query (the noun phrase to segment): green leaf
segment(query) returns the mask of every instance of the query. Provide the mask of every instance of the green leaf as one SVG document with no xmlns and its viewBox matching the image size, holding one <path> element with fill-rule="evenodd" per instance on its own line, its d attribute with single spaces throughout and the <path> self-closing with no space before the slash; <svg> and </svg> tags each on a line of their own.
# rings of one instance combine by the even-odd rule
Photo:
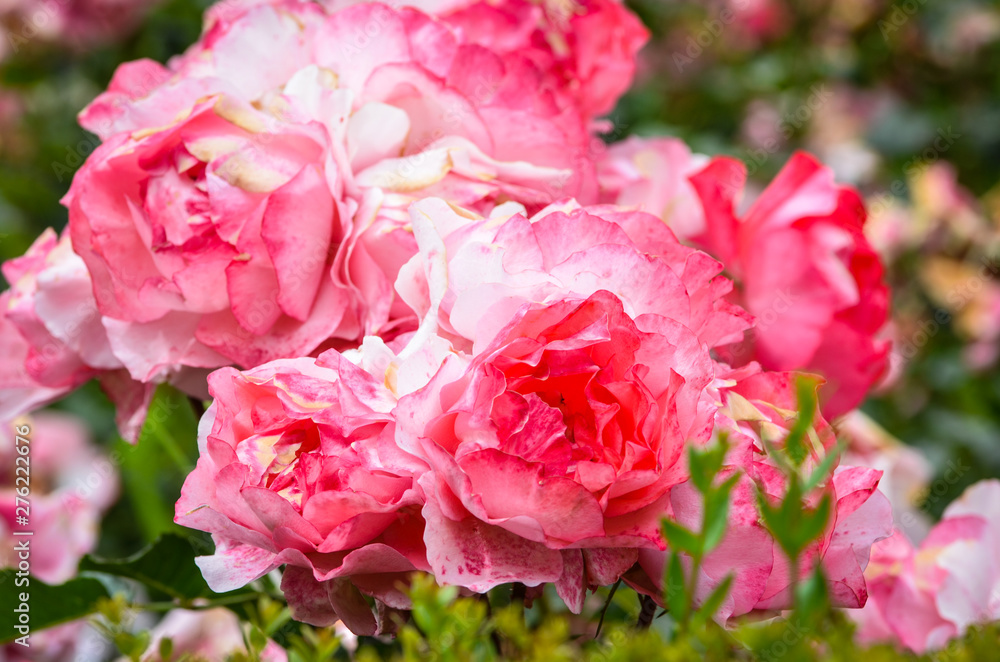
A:
<svg viewBox="0 0 1000 662">
<path fill-rule="evenodd" d="M 188 397 L 168 385 L 161 385 L 157 389 L 148 411 L 137 445 L 120 444 L 116 451 L 122 457 L 122 475 L 129 501 L 136 513 L 136 519 L 147 542 L 155 541 L 160 535 L 171 532 L 176 533 L 183 530 L 173 522 L 174 502 L 184 480 L 194 467 L 194 459 L 197 455 L 197 422 Z"/>
<path fill-rule="evenodd" d="M 139 437 L 138 446 L 148 443 L 158 445 L 175 464 L 182 474 L 188 475 L 194 468 L 194 460 L 191 456 L 191 450 L 197 455 L 194 442 L 197 438 L 197 428 L 198 422 L 187 396 L 169 385 L 159 385 L 150 406 Z"/>
<path fill-rule="evenodd" d="M 666 600 L 671 616 L 676 622 L 681 623 L 686 621 L 689 613 L 690 598 L 687 594 L 686 578 L 680 556 L 677 552 L 671 552 L 668 563 L 666 579 Z"/>
<path fill-rule="evenodd" d="M 807 436 L 812 426 L 817 403 L 816 394 L 816 384 L 814 380 L 803 377 L 797 383 L 797 398 L 799 414 L 785 441 L 785 448 L 789 458 L 796 467 L 800 467 L 809 455 L 809 449 L 805 442 Z"/>
<path fill-rule="evenodd" d="M 170 661 L 173 656 L 173 640 L 169 637 L 165 637 L 159 641 L 158 652 L 161 660 Z"/>
<path fill-rule="evenodd" d="M 0 623 L 0 643 L 9 642 L 22 635 L 15 627 L 20 619 L 18 609 L 22 603 L 20 599 L 24 593 L 28 598 L 29 622 L 32 634 L 43 629 L 88 616 L 96 612 L 99 601 L 109 597 L 107 590 L 101 582 L 93 578 L 77 578 L 58 586 L 50 586 L 33 577 L 17 577 L 17 571 L 13 569 L 0 570 L 0 610 L 4 615 Z"/>
<path fill-rule="evenodd" d="M 725 577 L 723 581 L 719 583 L 708 597 L 702 604 L 694 615 L 693 619 L 695 627 L 703 627 L 716 613 L 721 608 L 722 604 L 728 595 L 734 581 L 734 576 L 730 574 Z"/>
<path fill-rule="evenodd" d="M 797 531 L 797 540 L 800 552 L 812 542 L 820 538 L 828 526 L 832 509 L 832 498 L 828 492 L 822 498 L 815 510 L 803 512 Z"/>
<path fill-rule="evenodd" d="M 689 448 L 688 458 L 691 480 L 699 491 L 704 494 L 711 490 L 712 482 L 715 477 L 720 471 L 725 460 L 729 445 L 727 440 L 723 435 L 717 443 L 708 448 L 701 450 L 694 447 Z"/>
<path fill-rule="evenodd" d="M 662 522 L 662 532 L 672 550 L 683 551 L 696 555 L 700 553 L 702 546 L 701 541 L 697 535 L 686 528 L 669 519 L 664 519 Z"/>
<path fill-rule="evenodd" d="M 805 493 L 808 493 L 825 481 L 831 474 L 833 470 L 833 466 L 838 460 L 846 449 L 847 444 L 844 440 L 840 440 L 836 446 L 828 451 L 826 455 L 823 459 L 816 467 L 806 481 L 803 487 Z"/>
<path fill-rule="evenodd" d="M 817 564 L 807 580 L 798 584 L 795 590 L 795 609 L 802 621 L 809 622 L 814 622 L 819 618 L 826 614 L 830 606 L 827 586 L 821 564 Z"/>
<path fill-rule="evenodd" d="M 721 543 L 728 526 L 728 516 L 730 508 L 730 496 L 732 490 L 741 477 L 738 472 L 725 481 L 717 488 L 711 491 L 705 499 L 705 504 L 703 534 L 703 547 L 702 551 L 705 555 L 713 550 Z"/>
<path fill-rule="evenodd" d="M 194 560 L 196 554 L 189 540 L 176 534 L 165 534 L 155 542 L 134 555 L 125 559 L 115 560 L 101 559 L 88 555 L 80 562 L 80 571 L 88 570 L 136 580 L 153 590 L 157 595 L 184 600 L 217 595 L 210 590 Z"/>
</svg>

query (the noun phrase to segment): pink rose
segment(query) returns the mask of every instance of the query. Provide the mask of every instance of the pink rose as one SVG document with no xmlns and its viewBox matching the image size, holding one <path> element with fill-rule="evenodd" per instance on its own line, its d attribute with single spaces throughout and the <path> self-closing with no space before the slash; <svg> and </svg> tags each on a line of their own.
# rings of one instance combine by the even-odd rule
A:
<svg viewBox="0 0 1000 662">
<path fill-rule="evenodd" d="M 872 598 L 868 607 L 855 617 L 859 622 L 858 638 L 863 642 L 893 641 L 918 653 L 943 648 L 949 640 L 963 635 L 971 625 L 1000 620 L 1000 481 L 988 480 L 975 484 L 947 508 L 943 517 L 917 549 L 899 531 L 873 548 L 871 564 L 866 572 Z"/>
<path fill-rule="evenodd" d="M 183 366 L 210 368 L 233 364 L 248 368 L 273 359 L 307 355 L 332 343 L 356 344 L 366 334 L 390 335 L 415 325 L 415 315 L 395 298 L 392 288 L 398 269 L 416 250 L 406 210 L 412 201 L 431 194 L 484 213 L 509 197 L 537 207 L 565 195 L 593 196 L 593 164 L 575 162 L 570 155 L 591 140 L 579 110 L 542 83 L 542 72 L 522 56 L 495 52 L 466 41 L 462 33 L 417 11 L 369 3 L 327 13 L 320 5 L 289 1 L 243 8 L 235 17 L 218 14 L 200 42 L 165 68 L 147 61 L 122 65 L 109 89 L 81 115 L 81 123 L 108 139 L 81 168 L 66 199 L 74 248 L 87 264 L 113 345 L 134 378 L 145 383 Z"/>
<path fill-rule="evenodd" d="M 194 471 L 188 476 L 176 507 L 176 522 L 214 534 L 216 554 L 197 559 L 207 581 L 216 592 L 238 588 L 287 563 L 281 585 L 296 619 L 322 627 L 341 620 L 357 634 L 374 634 L 380 626 L 361 594 L 371 595 L 390 608 L 408 607 L 408 598 L 395 584 L 414 569 L 426 570 L 418 494 L 412 473 L 423 465 L 400 451 L 393 442 L 395 397 L 380 380 L 333 351 L 318 359 L 283 359 L 241 374 L 228 367 L 211 374 L 208 385 L 215 400 L 200 423 L 199 444 L 201 456 Z"/>
<path fill-rule="evenodd" d="M 750 338 L 724 352 L 723 357 L 739 366 L 756 359 L 768 370 L 800 370 L 822 374 L 828 382 L 821 394 L 824 415 L 833 418 L 856 407 L 887 369 L 889 344 L 881 334 L 887 319 L 888 291 L 882 281 L 883 265 L 863 235 L 865 216 L 860 198 L 852 191 L 835 185 L 831 171 L 804 154 L 797 155 L 740 219 L 735 214 L 738 194 L 747 175 L 743 165 L 729 158 L 717 158 L 705 167 L 703 157 L 692 155 L 684 144 L 671 138 L 652 139 L 632 138 L 611 146 L 598 165 L 602 200 L 657 214 L 686 242 L 718 258 L 738 285 L 733 299 L 758 319 Z"/>
<path fill-rule="evenodd" d="M 102 387 L 117 407 L 119 429 L 123 437 L 135 442 L 155 387 L 135 382 L 124 369 L 116 348 L 112 348 L 94 297 L 93 284 L 83 261 L 73 252 L 67 233 L 60 238 L 50 229 L 42 233 L 24 256 L 5 262 L 2 272 L 11 284 L 11 290 L 0 296 L 0 339 L 11 347 L 4 355 L 4 371 L 11 376 L 0 381 L 4 403 L 0 408 L 0 420 L 10 420 L 58 398 L 92 378 L 100 379 Z M 189 389 L 193 394 L 200 395 L 205 389 Z M 185 376 L 177 373 L 175 381 Z"/>
<path fill-rule="evenodd" d="M 0 314 L 0 397 L 0 420 L 5 424 L 22 415 L 57 399 L 69 392 L 70 388 L 66 387 L 54 388 L 42 385 L 33 378 L 25 366 L 33 349 L 5 315 Z M 0 293 L 0 311 L 7 309 L 10 297 L 10 291 Z"/>
<path fill-rule="evenodd" d="M 46 229 L 23 256 L 10 260 L 3 265 L 3 274 L 12 287 L 3 314 L 14 325 L 29 344 L 29 354 L 25 362 L 26 370 L 36 382 L 55 388 L 73 388 L 86 381 L 100 371 L 120 368 L 121 364 L 113 355 L 94 303 L 90 280 L 84 264 L 72 251 L 68 237 L 58 238 L 54 231 Z"/>
<path fill-rule="evenodd" d="M 841 418 L 836 427 L 839 435 L 848 445 L 842 460 L 846 464 L 867 466 L 884 472 L 879 489 L 891 502 L 896 523 L 911 539 L 920 540 L 926 536 L 931 523 L 926 513 L 921 510 L 920 504 L 930 485 L 934 473 L 931 464 L 921 452 L 895 438 L 861 411 L 856 410 Z"/>
<path fill-rule="evenodd" d="M 791 607 L 791 570 L 784 552 L 761 524 L 755 492 L 760 490 L 774 501 L 785 497 L 785 479 L 768 454 L 763 439 L 780 446 L 794 421 L 796 404 L 793 374 L 763 373 L 751 366 L 730 375 L 737 384 L 720 390 L 724 404 L 720 414 L 720 428 L 729 430 L 733 445 L 722 473 L 724 478 L 738 471 L 744 474 L 733 491 L 728 529 L 719 547 L 706 557 L 700 569 L 697 598 L 704 600 L 727 575 L 734 574 L 733 589 L 715 616 L 720 622 L 755 611 L 774 611 Z M 864 605 L 868 595 L 863 574 L 873 542 L 890 535 L 892 528 L 891 508 L 887 499 L 876 490 L 882 472 L 862 467 L 840 467 L 825 488 L 835 498 L 831 522 L 821 540 L 806 549 L 799 569 L 803 578 L 820 562 L 828 580 L 831 599 L 834 606 L 856 608 Z M 701 497 L 692 484 L 686 482 L 670 490 L 670 517 L 697 531 L 701 524 Z M 641 550 L 639 560 L 645 575 L 630 575 L 630 582 L 640 591 L 660 598 L 667 554 L 656 550 Z M 813 447 L 808 465 L 814 466 L 835 443 L 831 428 L 818 416 L 811 436 Z M 809 500 L 815 506 L 819 495 L 812 495 Z"/>
<path fill-rule="evenodd" d="M 583 207 L 571 201 L 550 206 L 529 219 L 513 204 L 495 210 L 492 219 L 481 219 L 453 208 L 442 200 L 429 199 L 416 204 L 411 208 L 412 226 L 421 252 L 402 268 L 396 286 L 401 298 L 425 319 L 432 315 L 438 333 L 452 341 L 456 348 L 477 354 L 489 344 L 522 306 L 532 303 L 556 303 L 571 298 L 581 301 L 604 289 L 618 295 L 627 314 L 635 319 L 652 313 L 679 322 L 711 348 L 738 340 L 751 323 L 748 314 L 725 300 L 733 284 L 719 275 L 723 266 L 702 252 L 683 246 L 659 220 L 649 214 L 602 206 Z"/>
<path fill-rule="evenodd" d="M 553 581 L 571 609 L 579 611 L 587 587 L 613 582 L 636 561 L 638 547 L 660 547 L 659 521 L 667 506 L 670 488 L 686 479 L 683 455 L 686 444 L 704 442 L 711 433 L 718 395 L 712 389 L 717 369 L 708 349 L 742 332 L 746 325 L 738 310 L 723 302 L 730 283 L 717 277 L 720 266 L 705 255 L 681 246 L 655 217 L 600 208 L 547 209 L 530 222 L 522 216 L 471 223 L 437 200 L 416 204 L 412 211 L 421 256 L 408 264 L 398 284 L 405 299 L 424 315 L 420 334 L 434 326 L 456 348 L 426 386 L 399 397 L 397 443 L 431 467 L 418 479 L 425 496 L 427 560 L 439 581 L 482 591 L 510 581 L 532 586 Z"/>
<path fill-rule="evenodd" d="M 741 218 L 735 215 L 736 195 L 743 185 L 747 171 L 741 163 L 727 158 L 715 159 L 691 180 L 702 201 L 707 225 L 705 234 L 691 239 L 723 263 L 738 285 L 740 304 L 758 319 L 751 339 L 730 349 L 729 356 L 737 365 L 756 359 L 768 370 L 802 370 L 821 374 L 828 382 L 821 394 L 824 415 L 831 419 L 856 407 L 886 370 L 889 345 L 878 336 L 887 319 L 888 291 L 884 283 L 882 263 L 863 235 L 865 212 L 861 200 L 853 190 L 835 185 L 832 172 L 806 154 L 798 153 Z"/>
<path fill-rule="evenodd" d="M 609 113 L 631 85 L 635 74 L 637 54 L 650 36 L 638 18 L 618 0 L 581 0 L 572 2 L 550 1 L 538 3 L 527 0 L 505 0 L 501 2 L 486 0 L 409 0 L 407 4 L 435 14 L 463 31 L 471 41 L 487 46 L 501 53 L 518 53 L 528 58 L 544 72 L 552 86 L 575 98 L 585 116 L 591 118 Z M 329 4 L 342 4 L 342 0 L 324 0 Z"/>
<path fill-rule="evenodd" d="M 31 574 L 45 582 L 55 584 L 63 583 L 74 576 L 80 558 L 93 550 L 97 543 L 98 527 L 103 514 L 118 498 L 117 468 L 92 445 L 84 423 L 73 416 L 46 412 L 31 419 L 19 419 L 16 426 L 29 425 L 29 435 L 20 435 L 29 439 L 31 476 L 30 516 L 32 539 Z M 0 566 L 15 566 L 17 561 L 11 532 L 24 529 L 16 521 L 15 491 L 20 484 L 16 481 L 15 468 L 16 449 L 15 426 L 6 424 L 0 440 L 0 460 L 7 469 L 0 485 L 0 540 L 3 544 Z"/>
<path fill-rule="evenodd" d="M 701 236 L 705 231 L 705 219 L 700 200 L 689 178 L 703 168 L 708 163 L 708 156 L 694 155 L 682 141 L 672 138 L 643 138 L 633 136 L 621 142 L 611 145 L 598 164 L 598 175 L 602 202 L 645 211 L 661 218 L 683 242 Z"/>
</svg>

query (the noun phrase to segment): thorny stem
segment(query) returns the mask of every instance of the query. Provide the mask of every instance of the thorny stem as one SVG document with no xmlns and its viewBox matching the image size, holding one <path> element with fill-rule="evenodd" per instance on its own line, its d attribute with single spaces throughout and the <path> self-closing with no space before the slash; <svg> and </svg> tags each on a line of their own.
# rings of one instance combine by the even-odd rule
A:
<svg viewBox="0 0 1000 662">
<path fill-rule="evenodd" d="M 595 640 L 599 638 L 607 612 L 611 604 L 613 598 L 622 580 L 619 578 L 611 588 L 607 599 L 601 611 L 595 635 Z"/>
</svg>

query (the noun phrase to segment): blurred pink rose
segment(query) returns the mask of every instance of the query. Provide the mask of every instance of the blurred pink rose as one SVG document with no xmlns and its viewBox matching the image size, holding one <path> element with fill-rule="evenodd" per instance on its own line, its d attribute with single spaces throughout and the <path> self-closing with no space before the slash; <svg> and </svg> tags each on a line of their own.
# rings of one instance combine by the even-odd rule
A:
<svg viewBox="0 0 1000 662">
<path fill-rule="evenodd" d="M 426 570 L 419 510 L 420 499 L 413 476 L 423 465 L 402 453 L 394 444 L 393 393 L 378 379 L 333 351 L 315 359 L 279 360 L 241 374 L 229 367 L 211 374 L 208 385 L 215 400 L 200 423 L 200 457 L 196 468 L 187 478 L 175 510 L 177 523 L 214 534 L 216 554 L 197 559 L 207 581 L 216 592 L 236 589 L 287 563 L 281 586 L 297 620 L 320 626 L 331 625 L 340 619 L 357 634 L 374 634 L 380 626 L 361 593 L 371 595 L 390 607 L 408 607 L 408 598 L 395 584 L 413 569 Z"/>
<path fill-rule="evenodd" d="M 834 418 L 858 406 L 887 368 L 889 344 L 878 336 L 887 319 L 888 290 L 883 281 L 883 266 L 862 233 L 866 216 L 861 200 L 853 190 L 835 185 L 832 172 L 804 153 L 797 153 L 741 218 L 736 215 L 736 200 L 746 178 L 746 166 L 730 158 L 716 158 L 691 180 L 702 201 L 706 219 L 706 232 L 691 241 L 724 263 L 728 274 L 737 282 L 740 304 L 758 319 L 751 338 L 723 354 L 738 365 L 754 359 L 771 371 L 801 370 L 818 373 L 828 381 L 820 393 L 824 416 Z"/>
<path fill-rule="evenodd" d="M 926 494 L 933 476 L 933 468 L 925 456 L 915 448 L 908 446 L 891 435 L 860 410 L 856 410 L 843 417 L 836 426 L 838 434 L 848 445 L 842 460 L 845 464 L 867 466 L 883 472 L 879 490 L 890 500 L 896 525 L 902 529 L 911 540 L 922 540 L 929 531 L 931 523 L 929 517 L 920 509 L 920 503 Z"/>
<path fill-rule="evenodd" d="M 66 387 L 53 388 L 42 385 L 33 378 L 26 367 L 27 362 L 32 353 L 32 348 L 6 316 L 0 313 L 0 397 L 0 421 L 6 424 L 24 414 L 55 400 L 69 392 L 70 388 Z M 0 311 L 6 310 L 11 296 L 10 290 L 0 293 Z"/>
<path fill-rule="evenodd" d="M 121 37 L 138 25 L 142 17 L 159 0 L 1 0 L 0 5 L 0 18 L 6 26 L 6 37 L 0 44 L 0 59 L 16 53 L 38 39 L 50 42 L 58 42 L 76 49 L 92 48 Z"/>
<path fill-rule="evenodd" d="M 916 549 L 900 531 L 873 547 L 871 563 L 866 573 L 872 596 L 869 606 L 855 617 L 859 621 L 858 637 L 862 642 L 893 641 L 918 653 L 943 648 L 949 640 L 963 635 L 970 626 L 1000 620 L 1000 480 L 987 480 L 975 484 L 947 508 L 942 519 Z"/>
<path fill-rule="evenodd" d="M 32 537 L 31 575 L 51 584 L 59 584 L 75 576 L 79 559 L 96 547 L 100 519 L 118 496 L 117 467 L 91 444 L 84 422 L 70 415 L 44 412 L 31 419 L 20 419 L 16 424 L 30 426 L 29 438 L 31 475 L 30 528 L 34 533 Z M 0 566 L 16 566 L 12 531 L 25 529 L 16 524 L 15 491 L 18 486 L 14 474 L 16 451 L 14 426 L 5 424 L 0 443 L 0 463 L 7 468 L 0 488 L 3 498 L 0 504 L 0 537 L 2 541 Z"/>
<path fill-rule="evenodd" d="M 771 39 L 780 37 L 787 33 L 793 23 L 788 9 L 782 0 L 726 0 L 725 4 L 733 16 L 732 20 L 737 30 L 744 32 L 756 39 Z"/>
<path fill-rule="evenodd" d="M 675 138 L 643 138 L 634 136 L 610 146 L 598 165 L 598 175 L 602 202 L 640 210 L 659 216 L 681 240 L 686 241 L 705 233 L 705 219 L 700 200 L 689 178 L 707 165 L 708 157 L 692 154 L 686 144 Z"/>
<path fill-rule="evenodd" d="M 328 13 L 317 4 L 290 1 L 241 8 L 235 17 L 217 14 L 200 42 L 165 68 L 145 60 L 122 65 L 107 91 L 80 115 L 82 124 L 107 139 L 82 168 L 66 198 L 74 247 L 92 274 L 97 301 L 116 352 L 135 379 L 146 383 L 182 366 L 209 368 L 232 364 L 248 368 L 273 359 L 311 354 L 329 342 L 356 343 L 366 334 L 390 335 L 415 324 L 415 315 L 394 298 L 392 284 L 399 268 L 416 250 L 406 210 L 413 200 L 432 194 L 485 213 L 507 197 L 537 207 L 567 195 L 594 196 L 593 164 L 572 156 L 586 150 L 591 139 L 579 108 L 561 98 L 534 64 L 516 53 L 499 53 L 467 41 L 462 32 L 417 11 L 369 3 Z"/>
<path fill-rule="evenodd" d="M 187 655 L 197 660 L 225 660 L 235 653 L 246 653 L 245 641 L 239 618 L 232 611 L 222 608 L 194 611 L 179 609 L 172 610 L 152 629 L 149 652 L 141 658 L 142 662 L 165 662 L 158 653 L 161 640 L 169 638 L 172 643 L 172 661 Z M 287 662 L 288 654 L 270 638 L 257 658 L 262 662 Z"/>
<path fill-rule="evenodd" d="M 521 215 L 472 223 L 436 200 L 415 204 L 412 213 L 421 254 L 405 268 L 398 285 L 402 294 L 424 317 L 423 333 L 432 325 L 459 351 L 446 359 L 427 386 L 401 396 L 396 411 L 399 446 L 426 461 L 431 469 L 418 479 L 425 496 L 427 560 L 439 581 L 483 592 L 499 584 L 516 581 L 532 586 L 551 581 L 573 611 L 580 611 L 587 586 L 611 583 L 635 562 L 637 548 L 661 546 L 659 524 L 671 487 L 685 480 L 684 447 L 705 441 L 711 433 L 718 395 L 712 390 L 717 368 L 708 349 L 741 334 L 747 324 L 741 313 L 723 300 L 730 283 L 718 276 L 721 266 L 707 256 L 680 245 L 658 219 L 645 213 L 570 206 L 546 210 L 530 221 Z"/>
<path fill-rule="evenodd" d="M 0 646 L 0 662 L 87 662 L 105 659 L 110 651 L 109 643 L 102 634 L 88 624 L 87 620 L 81 619 L 46 629 L 32 632 L 30 636 L 30 646 L 26 647 L 14 642 Z"/>
<path fill-rule="evenodd" d="M 135 443 L 155 386 L 132 381 L 117 354 L 121 347 L 112 347 L 94 296 L 93 284 L 84 262 L 72 250 L 68 234 L 59 237 L 49 228 L 37 239 L 24 256 L 10 260 L 3 265 L 4 275 L 12 287 L 0 296 L 0 339 L 11 346 L 2 359 L 4 377 L 0 383 L 0 420 L 10 420 L 56 399 L 94 377 L 99 378 L 105 391 L 117 407 L 117 419 L 122 436 Z M 185 371 L 174 371 L 169 377 L 180 384 Z M 201 396 L 202 392 L 195 389 L 192 394 Z"/>
<path fill-rule="evenodd" d="M 59 239 L 53 230 L 46 229 L 24 255 L 3 264 L 3 274 L 12 287 L 3 312 L 8 321 L 15 325 L 30 347 L 25 367 L 29 375 L 37 382 L 53 388 L 72 388 L 86 381 L 99 371 L 118 368 L 122 365 L 113 355 L 93 299 L 91 283 L 84 264 L 72 251 L 68 236 Z"/>
<path fill-rule="evenodd" d="M 731 449 L 721 476 L 744 472 L 733 492 L 728 529 L 719 547 L 704 559 L 698 579 L 698 597 L 703 600 L 728 574 L 735 574 L 733 589 L 715 616 L 720 622 L 755 611 L 767 612 L 791 608 L 791 571 L 786 556 L 761 523 L 755 492 L 759 490 L 774 500 L 785 497 L 785 478 L 769 456 L 764 441 L 780 446 L 795 419 L 796 401 L 793 374 L 763 373 L 751 365 L 730 375 L 736 384 L 720 390 L 724 405 L 720 413 L 720 428 L 730 430 Z M 892 534 L 891 504 L 876 489 L 882 472 L 863 467 L 839 467 L 825 488 L 834 498 L 831 523 L 820 541 L 807 548 L 799 565 L 803 579 L 819 561 L 828 579 L 831 600 L 834 606 L 856 608 L 864 605 L 868 595 L 863 574 L 873 542 Z M 691 483 L 676 486 L 670 493 L 670 515 L 683 525 L 698 531 L 702 515 L 701 496 Z M 639 591 L 659 596 L 667 558 L 665 551 L 641 550 L 639 560 L 645 575 L 628 577 Z M 836 442 L 829 426 L 817 413 L 809 465 L 814 466 Z M 814 506 L 820 495 L 814 493 L 807 500 Z"/>
</svg>

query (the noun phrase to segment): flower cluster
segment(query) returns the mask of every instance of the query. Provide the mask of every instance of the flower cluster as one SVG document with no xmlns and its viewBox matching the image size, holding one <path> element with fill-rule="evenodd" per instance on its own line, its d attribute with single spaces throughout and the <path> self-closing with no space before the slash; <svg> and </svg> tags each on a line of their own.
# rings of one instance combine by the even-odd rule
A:
<svg viewBox="0 0 1000 662">
<path fill-rule="evenodd" d="M 217 552 L 198 561 L 213 590 L 233 590 L 284 566 L 282 587 L 296 619 L 323 627 L 341 621 L 356 634 L 374 634 L 391 625 L 390 611 L 411 606 L 402 583 L 416 570 L 480 594 L 503 583 L 550 585 L 578 613 L 588 590 L 622 580 L 659 597 L 667 549 L 659 528 L 664 517 L 693 522 L 701 509 L 690 484 L 687 451 L 724 435 L 735 441 L 722 472 L 739 475 L 726 538 L 701 566 L 705 593 L 735 569 L 737 580 L 717 619 L 787 608 L 798 576 L 758 517 L 756 495 L 779 500 L 787 490 L 774 455 L 795 424 L 797 371 L 817 372 L 826 380 L 809 438 L 817 467 L 834 449 L 830 420 L 855 408 L 886 369 L 887 344 L 880 337 L 888 306 L 881 264 L 862 234 L 865 216 L 859 197 L 808 155 L 797 155 L 742 215 L 735 212 L 746 169 L 730 160 L 696 157 L 674 139 L 633 139 L 604 149 L 601 119 L 629 85 L 646 31 L 619 1 L 442 0 L 398 5 L 351 1 L 251 0 L 222 3 L 209 11 L 201 40 L 165 66 L 146 60 L 126 63 L 79 120 L 104 141 L 79 171 L 64 201 L 70 216 L 65 234 L 45 233 L 25 256 L 4 265 L 11 289 L 3 295 L 0 419 L 11 419 L 97 377 L 118 407 L 122 435 L 135 440 L 155 385 L 166 381 L 196 397 L 214 399 L 199 426 L 199 459 L 176 505 L 176 522 L 213 534 Z M 868 598 L 864 575 L 873 542 L 891 534 L 891 509 L 877 489 L 881 471 L 842 466 L 817 487 L 833 504 L 826 528 L 797 568 L 803 575 L 822 564 L 835 605 L 860 608 Z"/>
<path fill-rule="evenodd" d="M 778 498 L 783 485 L 761 436 L 773 443 L 787 435 L 795 406 L 793 374 L 763 372 L 756 363 L 736 371 L 716 359 L 712 351 L 740 337 L 752 318 L 725 298 L 733 289 L 716 260 L 678 241 L 657 217 L 641 212 L 564 202 L 531 216 L 499 210 L 486 219 L 437 198 L 414 203 L 410 218 L 419 251 L 401 270 L 396 292 L 421 317 L 418 329 L 389 341 L 371 335 L 356 349 L 273 362 L 249 371 L 219 370 L 208 379 L 214 401 L 201 426 L 199 467 L 189 476 L 177 508 L 177 522 L 213 533 L 218 550 L 199 564 L 215 590 L 233 590 L 285 564 L 283 588 L 297 618 L 321 626 L 341 619 L 355 632 L 373 634 L 383 625 L 362 597 L 372 596 L 389 609 L 409 606 L 398 581 L 413 570 L 431 571 L 439 581 L 480 592 L 515 581 L 532 587 L 551 582 L 572 610 L 579 611 L 587 590 L 624 578 L 639 588 L 659 583 L 665 551 L 658 524 L 665 515 L 683 521 L 698 508 L 690 501 L 685 451 L 724 430 L 741 439 L 727 470 L 746 473 L 727 541 L 705 569 L 731 570 L 733 552 L 743 557 L 747 576 L 722 617 L 789 606 L 790 570 L 770 535 L 757 523 L 753 485 Z M 892 533 L 888 501 L 875 491 L 881 471 L 843 467 L 826 487 L 837 496 L 835 518 L 809 557 L 824 562 L 838 606 L 863 606 L 867 595 L 863 575 L 871 543 Z M 817 460 L 834 444 L 830 427 L 819 418 Z"/>
</svg>

